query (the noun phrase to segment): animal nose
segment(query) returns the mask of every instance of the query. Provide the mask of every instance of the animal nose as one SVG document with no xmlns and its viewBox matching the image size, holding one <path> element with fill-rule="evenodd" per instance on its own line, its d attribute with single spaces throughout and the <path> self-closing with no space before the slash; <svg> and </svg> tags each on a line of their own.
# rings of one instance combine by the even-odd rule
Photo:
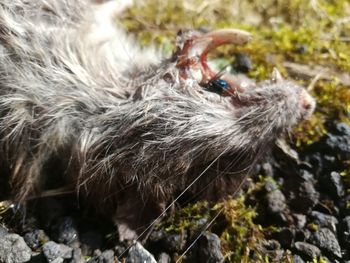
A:
<svg viewBox="0 0 350 263">
<path fill-rule="evenodd" d="M 313 112 L 315 108 L 316 104 L 315 100 L 306 90 L 302 90 L 302 91 L 300 94 L 300 104 L 303 110 L 305 110 L 307 116 L 311 115 Z"/>
</svg>

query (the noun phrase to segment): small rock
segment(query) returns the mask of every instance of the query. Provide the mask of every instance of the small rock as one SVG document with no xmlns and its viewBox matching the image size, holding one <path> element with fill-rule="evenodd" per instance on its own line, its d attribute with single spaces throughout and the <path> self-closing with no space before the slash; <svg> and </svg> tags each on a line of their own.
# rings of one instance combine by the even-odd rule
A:
<svg viewBox="0 0 350 263">
<path fill-rule="evenodd" d="M 301 254 L 307 258 L 305 259 L 312 260 L 315 258 L 320 256 L 321 254 L 321 252 L 319 248 L 311 244 L 304 242 L 295 242 L 294 246 L 296 253 Z"/>
<path fill-rule="evenodd" d="M 266 256 L 273 259 L 273 262 L 284 262 L 285 257 L 286 253 L 286 251 L 282 249 L 276 249 L 272 250 L 267 250 L 263 252 L 265 256 Z"/>
<path fill-rule="evenodd" d="M 298 45 L 295 50 L 296 52 L 302 55 L 306 54 L 308 51 L 308 45 L 306 44 L 301 44 L 303 45 Z"/>
<path fill-rule="evenodd" d="M 314 223 L 315 223 L 321 227 L 325 227 L 329 229 L 336 234 L 337 230 L 338 221 L 334 216 L 328 215 L 317 211 L 313 211 L 310 213 Z"/>
<path fill-rule="evenodd" d="M 58 244 L 52 241 L 50 241 L 44 244 L 42 249 L 45 256 L 48 261 L 51 262 L 59 258 L 64 259 L 71 259 L 73 255 L 73 249 L 63 244 Z"/>
<path fill-rule="evenodd" d="M 278 250 L 271 252 L 269 256 L 271 257 L 269 258 L 275 258 L 273 259 L 277 262 L 283 262 L 283 261 L 285 257 L 286 251 L 282 249 Z"/>
<path fill-rule="evenodd" d="M 267 162 L 265 164 L 264 162 L 261 166 L 261 172 L 267 177 L 271 177 L 272 179 L 274 175 L 274 171 L 271 163 Z"/>
<path fill-rule="evenodd" d="M 310 238 L 310 242 L 331 255 L 340 258 L 342 257 L 341 253 L 341 249 L 338 242 L 336 237 L 332 231 L 327 228 L 322 228 L 319 230 L 312 234 Z"/>
<path fill-rule="evenodd" d="M 244 53 L 237 53 L 235 56 L 234 68 L 237 72 L 246 73 L 247 73 L 252 70 L 253 66 L 252 62 L 248 55 Z"/>
<path fill-rule="evenodd" d="M 306 224 L 307 220 L 306 221 L 306 216 L 302 214 L 300 214 L 294 213 L 293 216 L 295 220 L 295 226 L 300 229 L 304 228 Z"/>
<path fill-rule="evenodd" d="M 24 235 L 24 239 L 27 244 L 30 248 L 34 250 L 38 249 L 41 245 L 42 244 L 47 242 L 48 240 L 49 242 L 49 238 L 42 229 L 35 229 L 30 232 L 29 232 Z"/>
<path fill-rule="evenodd" d="M 72 254 L 72 258 L 70 262 L 71 263 L 84 263 L 85 261 L 82 255 L 82 252 L 80 248 L 76 248 L 74 249 L 73 250 Z"/>
<path fill-rule="evenodd" d="M 276 232 L 271 235 L 273 239 L 276 239 L 280 243 L 283 248 L 290 248 L 294 240 L 295 235 L 295 231 L 293 229 L 287 228 L 281 228 L 280 230 Z"/>
<path fill-rule="evenodd" d="M 308 181 L 304 181 L 300 186 L 299 191 L 299 195 L 300 199 L 304 201 L 310 208 L 310 209 L 315 206 L 318 202 L 319 196 L 319 194 L 315 189 L 313 182 Z"/>
<path fill-rule="evenodd" d="M 335 126 L 335 132 L 337 135 L 346 136 L 350 136 L 350 126 L 345 123 L 337 123 Z"/>
<path fill-rule="evenodd" d="M 167 249 L 168 252 L 176 252 L 180 251 L 184 248 L 186 240 L 185 239 L 183 235 L 179 234 L 167 234 L 163 240 L 163 247 Z"/>
<path fill-rule="evenodd" d="M 275 214 L 282 213 L 286 208 L 286 199 L 282 192 L 280 190 L 276 189 L 268 193 L 266 197 L 267 197 L 268 211 L 273 214 Z"/>
<path fill-rule="evenodd" d="M 320 175 L 323 169 L 324 164 L 323 163 L 323 155 L 320 154 L 322 153 L 317 152 L 313 152 L 312 154 L 305 156 L 305 161 L 311 165 L 313 172 L 317 178 Z"/>
<path fill-rule="evenodd" d="M 114 250 L 116 257 L 118 257 L 118 258 L 125 254 L 127 250 L 127 247 L 120 244 L 116 246 L 115 245 Z"/>
<path fill-rule="evenodd" d="M 298 255 L 294 255 L 293 258 L 294 261 L 292 262 L 297 263 L 305 263 L 305 261 Z"/>
<path fill-rule="evenodd" d="M 95 256 L 88 261 L 88 263 L 113 263 L 115 262 L 114 253 L 112 250 L 106 250 L 99 255 Z"/>
<path fill-rule="evenodd" d="M 337 136 L 332 134 L 328 134 L 325 141 L 326 146 L 331 153 L 338 154 L 340 155 L 341 159 L 350 159 L 350 136 L 346 135 L 342 136 Z"/>
<path fill-rule="evenodd" d="M 57 221 L 52 227 L 52 234 L 53 240 L 59 243 L 67 244 L 67 245 L 71 244 L 76 241 L 77 241 L 78 237 L 78 231 L 75 223 L 73 218 L 71 217 L 62 217 L 57 220 Z"/>
<path fill-rule="evenodd" d="M 313 174 L 306 170 L 303 169 L 299 171 L 301 172 L 298 174 L 300 178 L 304 181 L 314 181 L 314 177 Z"/>
<path fill-rule="evenodd" d="M 0 240 L 6 235 L 8 234 L 8 230 L 4 227 L 0 225 Z"/>
<path fill-rule="evenodd" d="M 319 194 L 315 189 L 314 185 L 312 181 L 304 181 L 299 183 L 298 185 L 298 189 L 296 189 L 294 195 L 295 195 L 290 202 L 291 206 L 297 211 L 305 213 L 311 212 L 313 208 L 318 202 L 319 198 Z"/>
<path fill-rule="evenodd" d="M 279 189 L 279 188 L 276 183 L 277 182 L 269 180 L 265 183 L 264 188 L 266 191 L 268 193 Z"/>
<path fill-rule="evenodd" d="M 261 244 L 261 247 L 262 251 L 266 252 L 276 250 L 280 250 L 281 246 L 279 242 L 276 240 L 271 239 L 269 240 L 263 240 Z"/>
<path fill-rule="evenodd" d="M 213 263 L 222 262 L 222 261 L 224 257 L 222 253 L 221 252 L 221 245 L 220 240 L 218 236 L 212 233 L 208 232 L 207 232 L 202 235 L 202 236 L 199 241 L 198 248 L 198 262 L 209 263 Z"/>
<path fill-rule="evenodd" d="M 203 25 L 198 27 L 198 31 L 200 31 L 202 33 L 210 33 L 208 32 L 213 31 L 213 28 L 207 25 Z"/>
<path fill-rule="evenodd" d="M 159 254 L 158 259 L 158 263 L 171 263 L 171 257 L 167 254 L 163 252 Z"/>
<path fill-rule="evenodd" d="M 160 230 L 154 230 L 156 231 L 152 231 L 149 237 L 149 241 L 155 243 L 160 242 L 165 238 L 166 234 L 164 231 Z"/>
<path fill-rule="evenodd" d="M 98 256 L 102 255 L 102 251 L 99 249 L 97 249 L 93 251 L 93 256 L 96 257 L 100 257 Z"/>
<path fill-rule="evenodd" d="M 186 236 L 183 234 L 177 234 L 167 233 L 163 231 L 159 230 L 161 231 L 153 231 L 150 236 L 149 241 L 156 250 L 159 250 L 159 248 L 163 248 L 166 252 L 168 252 L 172 253 L 181 251 L 184 248 L 186 240 Z"/>
<path fill-rule="evenodd" d="M 26 262 L 30 260 L 31 258 L 31 250 L 25 242 L 23 238 L 20 236 L 16 234 L 7 234 L 2 237 L 0 244 L 0 262 L 11 263 L 17 263 Z"/>
<path fill-rule="evenodd" d="M 348 247 L 350 247 L 350 216 L 347 216 L 343 219 L 342 224 L 342 237 L 344 244 Z"/>
<path fill-rule="evenodd" d="M 199 229 L 203 229 L 208 223 L 208 218 L 201 218 L 199 219 L 198 219 L 196 223 L 197 223 L 196 228 Z"/>
<path fill-rule="evenodd" d="M 343 197 L 345 193 L 345 188 L 341 177 L 339 173 L 332 171 L 334 172 L 331 172 L 330 176 L 326 178 L 325 179 L 327 186 L 327 188 L 334 197 L 339 198 Z"/>
<path fill-rule="evenodd" d="M 126 259 L 126 263 L 140 263 L 138 262 L 147 263 L 157 263 L 152 254 L 151 254 L 138 242 L 136 242 L 130 249 L 128 255 Z"/>
<path fill-rule="evenodd" d="M 337 159 L 332 155 L 329 155 L 330 151 L 327 147 L 326 143 L 325 142 L 326 138 L 325 137 L 322 139 L 317 143 L 313 146 L 313 153 L 307 156 L 306 155 L 305 161 L 311 164 L 312 165 L 312 169 L 315 176 L 318 177 L 323 174 L 328 173 L 329 173 L 339 167 Z M 317 152 L 320 151 L 322 152 Z"/>
</svg>

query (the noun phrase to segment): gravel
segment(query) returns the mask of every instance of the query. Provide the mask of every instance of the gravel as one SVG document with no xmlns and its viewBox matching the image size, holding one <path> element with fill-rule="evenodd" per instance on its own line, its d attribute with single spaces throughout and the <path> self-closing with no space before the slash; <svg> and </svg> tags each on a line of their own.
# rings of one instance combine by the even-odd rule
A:
<svg viewBox="0 0 350 263">
<path fill-rule="evenodd" d="M 155 259 L 152 254 L 151 254 L 138 242 L 136 242 L 130 249 L 128 255 L 126 259 L 126 263 L 140 263 L 138 262 L 147 263 L 157 263 Z"/>
<path fill-rule="evenodd" d="M 296 242 L 294 245 L 295 252 L 298 254 L 302 255 L 308 260 L 312 260 L 315 258 L 320 256 L 321 255 L 321 251 L 317 246 L 304 242 Z"/>
<path fill-rule="evenodd" d="M 215 234 L 207 232 L 202 235 L 202 236 L 199 241 L 197 255 L 198 253 L 198 258 L 197 262 L 210 263 L 215 263 L 222 262 L 224 257 L 221 251 L 221 246 L 219 237 Z"/>
<path fill-rule="evenodd" d="M 73 249 L 63 244 L 58 244 L 52 241 L 50 241 L 44 244 L 42 249 L 43 251 L 43 253 L 48 261 L 49 262 L 53 262 L 54 260 L 59 261 L 66 259 L 71 259 L 73 256 Z"/>
<path fill-rule="evenodd" d="M 321 227 L 325 227 L 329 229 L 334 233 L 337 233 L 337 228 L 338 222 L 337 218 L 331 215 L 329 215 L 316 211 L 312 211 L 311 213 L 311 217 L 314 223 L 315 223 Z"/>
<path fill-rule="evenodd" d="M 2 235 L 0 243 L 0 262 L 9 263 L 16 263 L 27 262 L 31 259 L 31 255 L 32 251 L 31 250 L 25 242 L 23 238 L 17 234 L 12 233 L 10 234 L 6 234 Z"/>
<path fill-rule="evenodd" d="M 337 238 L 332 231 L 327 228 L 321 228 L 321 229 L 315 232 L 310 238 L 310 242 L 318 247 L 323 250 L 330 255 L 337 258 L 342 258 L 341 249 L 339 244 Z"/>
</svg>

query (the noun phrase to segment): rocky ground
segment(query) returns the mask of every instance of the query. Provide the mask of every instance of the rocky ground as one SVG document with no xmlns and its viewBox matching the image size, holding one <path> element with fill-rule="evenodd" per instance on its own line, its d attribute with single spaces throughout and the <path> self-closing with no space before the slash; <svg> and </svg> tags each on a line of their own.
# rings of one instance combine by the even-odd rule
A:
<svg viewBox="0 0 350 263">
<path fill-rule="evenodd" d="M 222 235 L 224 231 L 223 219 L 218 218 L 208 227 L 213 215 L 205 212 L 200 216 L 187 212 L 187 220 L 195 222 L 195 226 L 189 224 L 180 231 L 180 227 L 169 228 L 171 216 L 153 229 L 142 245 L 137 242 L 126 251 L 130 244 L 117 242 L 116 230 L 112 222 L 77 208 L 74 197 L 66 198 L 46 198 L 32 204 L 26 209 L 12 205 L 1 212 L 0 243 L 0 262 L 118 262 L 118 257 L 121 262 L 175 262 L 189 246 L 193 245 L 185 255 L 181 262 L 268 262 L 350 262 L 350 193 L 346 191 L 344 179 L 340 173 L 344 167 L 344 161 L 350 160 L 350 126 L 343 123 L 336 123 L 331 128 L 332 132 L 326 135 L 318 142 L 307 148 L 297 161 L 278 150 L 270 160 L 259 165 L 258 172 L 261 176 L 250 182 L 250 191 L 245 191 L 245 205 L 254 207 L 257 212 L 252 227 L 257 227 L 263 235 L 252 244 L 246 243 L 246 248 L 253 247 L 247 255 L 243 249 L 230 251 L 221 246 Z M 205 203 L 201 209 L 212 211 L 209 204 Z M 243 238 L 237 234 L 232 233 L 234 239 Z M 241 255 L 232 257 L 233 252 Z M 237 219 L 244 221 L 244 215 Z M 195 243 L 194 238 L 201 236 Z M 3 201 L 2 208 L 7 205 Z"/>
</svg>

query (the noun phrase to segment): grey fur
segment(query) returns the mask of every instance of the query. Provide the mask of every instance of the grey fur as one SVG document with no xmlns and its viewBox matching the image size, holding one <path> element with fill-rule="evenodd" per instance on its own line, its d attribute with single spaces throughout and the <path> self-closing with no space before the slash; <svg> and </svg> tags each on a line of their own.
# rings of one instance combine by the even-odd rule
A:
<svg viewBox="0 0 350 263">
<path fill-rule="evenodd" d="M 166 203 L 193 181 L 211 163 L 217 159 L 214 166 L 193 186 L 193 192 L 210 189 L 214 192 L 233 192 L 256 159 L 269 149 L 279 136 L 289 132 L 292 126 L 312 113 L 313 106 L 307 109 L 300 104 L 306 92 L 294 83 L 287 81 L 277 83 L 268 81 L 239 93 L 239 98 L 223 97 L 206 91 L 193 79 L 184 80 L 180 78 L 174 62 L 162 59 L 158 53 L 152 49 L 142 50 L 118 28 L 100 27 L 92 9 L 82 0 L 2 0 L 0 4 L 0 125 L 1 139 L 0 146 L 2 167 L 9 172 L 9 180 L 15 201 L 24 201 L 50 188 L 52 169 L 59 169 L 61 185 L 73 188 L 77 194 L 101 210 L 116 214 L 119 221 L 127 221 L 133 228 L 139 223 L 136 214 L 144 219 L 156 217 Z M 158 204 L 158 208 L 143 212 L 139 210 L 149 204 Z M 99 30 L 106 30 L 105 34 L 98 34 Z M 152 214 L 143 217 L 148 212 Z"/>
</svg>

